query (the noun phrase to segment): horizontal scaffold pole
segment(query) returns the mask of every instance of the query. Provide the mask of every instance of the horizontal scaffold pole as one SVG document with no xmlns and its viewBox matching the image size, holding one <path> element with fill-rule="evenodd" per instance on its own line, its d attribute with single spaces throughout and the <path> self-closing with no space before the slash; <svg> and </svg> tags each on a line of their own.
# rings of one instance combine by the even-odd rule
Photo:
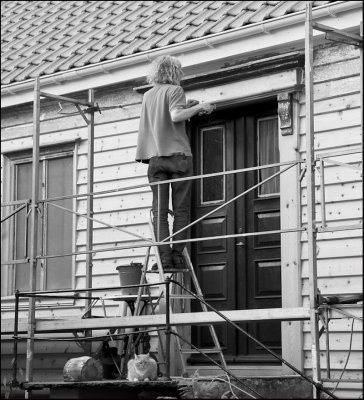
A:
<svg viewBox="0 0 364 400">
<path fill-rule="evenodd" d="M 79 104 L 92 107 L 94 105 L 92 102 L 79 100 L 63 96 L 55 95 L 41 91 L 40 94 L 41 97 L 44 97 L 54 99 L 59 101 L 63 101 L 68 102 L 74 104 Z"/>
</svg>

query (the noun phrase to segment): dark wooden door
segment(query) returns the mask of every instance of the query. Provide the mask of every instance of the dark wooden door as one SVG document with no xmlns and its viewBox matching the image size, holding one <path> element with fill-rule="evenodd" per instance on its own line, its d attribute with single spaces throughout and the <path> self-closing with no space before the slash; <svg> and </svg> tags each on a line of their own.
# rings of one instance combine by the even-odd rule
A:
<svg viewBox="0 0 364 400">
<path fill-rule="evenodd" d="M 280 241 L 280 234 L 275 234 L 238 238 L 228 238 L 231 234 L 279 229 L 280 225 L 279 192 L 279 179 L 275 179 L 256 189 L 250 191 L 244 196 L 215 212 L 195 225 L 192 230 L 192 237 L 210 237 L 224 235 L 224 239 L 210 240 L 199 242 L 192 246 L 192 258 L 205 299 L 218 310 L 272 308 L 281 306 Z M 192 128 L 192 140 L 196 174 L 207 174 L 262 165 L 279 161 L 277 108 L 275 103 L 266 103 L 217 113 L 213 116 L 197 118 Z M 195 220 L 217 208 L 263 180 L 278 170 L 276 167 L 260 171 L 253 171 L 230 175 L 207 178 L 195 182 L 191 217 Z M 220 324 L 216 329 L 227 360 L 231 362 L 263 363 L 276 362 L 266 352 L 235 329 Z M 240 324 L 243 328 L 275 351 L 280 351 L 280 323 L 274 322 Z M 193 329 L 193 342 L 200 347 L 212 347 L 211 339 L 206 327 Z M 195 302 L 191 308 L 197 312 L 201 309 Z M 195 357 L 195 362 L 203 362 L 202 357 Z"/>
</svg>

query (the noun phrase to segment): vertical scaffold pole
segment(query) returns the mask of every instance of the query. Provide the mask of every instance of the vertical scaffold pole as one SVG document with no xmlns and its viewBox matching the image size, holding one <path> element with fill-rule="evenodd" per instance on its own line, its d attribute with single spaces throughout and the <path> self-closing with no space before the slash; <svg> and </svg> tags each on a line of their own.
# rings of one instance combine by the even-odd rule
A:
<svg viewBox="0 0 364 400">
<path fill-rule="evenodd" d="M 308 252 L 309 278 L 310 327 L 311 331 L 311 347 L 313 380 L 317 382 L 321 382 L 319 341 L 317 302 L 317 269 L 316 246 L 316 231 L 315 188 L 315 164 L 314 141 L 314 130 L 313 77 L 313 39 L 312 16 L 312 3 L 307 1 L 306 6 L 305 35 L 305 75 L 306 119 L 306 154 L 307 170 L 306 174 L 307 182 L 307 230 Z M 314 398 L 320 398 L 320 391 L 314 387 Z"/>
<path fill-rule="evenodd" d="M 39 77 L 35 78 L 33 112 L 33 146 L 32 169 L 32 187 L 31 206 L 30 241 L 30 266 L 29 264 L 30 271 L 29 290 L 32 292 L 36 291 L 37 262 L 38 216 L 39 188 L 39 147 L 40 125 L 40 81 Z M 35 320 L 35 297 L 29 297 L 28 324 L 27 354 L 26 361 L 26 381 L 30 382 L 33 378 L 34 346 Z M 29 390 L 25 395 L 28 399 L 31 394 Z"/>
<path fill-rule="evenodd" d="M 88 158 L 87 181 L 87 193 L 89 194 L 87 198 L 87 218 L 86 247 L 87 252 L 86 257 L 86 288 L 90 289 L 92 288 L 93 260 L 93 256 L 91 252 L 93 248 L 93 196 L 89 193 L 93 193 L 94 183 L 94 112 L 92 109 L 89 116 L 88 131 Z M 85 300 L 85 308 L 87 311 L 85 315 L 86 319 L 91 317 L 91 299 L 89 298 Z M 89 341 L 85 343 L 85 354 L 91 355 L 92 350 L 91 346 L 93 342 Z M 88 101 L 94 103 L 94 93 L 93 89 L 89 89 L 88 96 Z M 91 336 L 92 332 L 91 330 L 85 331 L 85 336 Z M 86 292 L 86 296 L 91 297 L 93 292 L 90 290 Z"/>
</svg>

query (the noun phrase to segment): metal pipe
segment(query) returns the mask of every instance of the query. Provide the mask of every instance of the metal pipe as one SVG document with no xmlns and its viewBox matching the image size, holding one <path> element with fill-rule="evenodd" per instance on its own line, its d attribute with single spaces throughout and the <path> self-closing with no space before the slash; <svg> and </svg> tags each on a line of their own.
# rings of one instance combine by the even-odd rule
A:
<svg viewBox="0 0 364 400">
<path fill-rule="evenodd" d="M 205 237 L 190 239 L 171 241 L 170 244 L 185 243 L 190 243 L 207 240 L 213 240 L 235 238 L 252 236 L 265 235 L 276 233 L 289 233 L 294 232 L 305 231 L 307 228 L 290 228 L 288 229 L 277 230 L 271 231 L 266 231 L 256 232 L 225 235 L 209 237 Z M 93 253 L 101 252 L 105 252 L 117 250 L 123 250 L 133 248 L 139 248 L 151 246 L 151 242 L 138 244 L 136 243 L 124 246 L 117 246 L 108 248 L 96 249 L 92 250 Z M 83 254 L 87 254 L 87 251 L 81 251 L 77 252 L 69 253 L 59 255 L 39 256 L 38 258 L 46 259 L 49 258 L 55 258 L 76 255 Z M 153 246 L 165 245 L 165 242 L 152 242 Z"/>
<path fill-rule="evenodd" d="M 18 350 L 18 329 L 19 307 L 19 292 L 17 289 L 15 292 L 15 305 L 14 326 L 14 332 L 13 351 L 14 355 L 13 364 L 13 378 L 11 383 L 11 387 L 15 387 L 19 386 L 19 383 L 17 379 L 17 372 Z"/>
<path fill-rule="evenodd" d="M 170 342 L 171 336 L 170 338 L 171 333 L 170 318 L 170 286 L 171 280 L 168 276 L 165 281 L 166 287 L 166 327 L 165 331 L 166 337 L 166 376 L 169 381 L 170 379 Z"/>
<path fill-rule="evenodd" d="M 294 166 L 298 164 L 298 162 L 296 162 L 281 170 L 274 174 L 255 185 L 226 202 L 199 218 L 173 234 L 163 240 L 162 242 L 169 240 L 181 232 L 188 229 L 202 220 L 213 214 L 217 211 L 228 205 L 243 196 L 260 186 L 273 179 L 277 176 L 283 173 Z"/>
<path fill-rule="evenodd" d="M 31 208 L 28 207 L 28 203 L 26 209 L 25 222 L 24 226 L 25 228 L 24 248 L 24 258 L 27 259 L 28 257 L 28 251 L 29 237 L 28 226 L 29 216 L 31 212 Z"/>
<path fill-rule="evenodd" d="M 57 100 L 62 101 L 63 101 L 78 105 L 80 104 L 85 106 L 89 106 L 91 107 L 94 105 L 92 101 L 84 101 L 71 98 L 63 96 L 57 95 L 52 94 L 44 92 L 40 92 L 40 96 Z"/>
<path fill-rule="evenodd" d="M 39 147 L 40 125 L 40 81 L 39 76 L 35 78 L 34 92 L 33 115 L 33 147 L 32 170 L 32 185 L 31 218 L 30 241 L 30 280 L 29 285 L 30 291 L 36 291 L 37 263 L 38 223 L 38 214 L 37 210 L 39 198 Z M 27 345 L 26 372 L 25 380 L 31 382 L 33 378 L 34 346 L 34 341 L 28 338 Z M 28 323 L 28 336 L 33 338 L 35 329 L 35 298 L 29 298 Z M 25 393 L 26 398 L 32 394 L 30 390 Z"/>
<path fill-rule="evenodd" d="M 88 251 L 86 254 L 86 287 L 92 289 L 92 278 L 93 256 L 92 250 L 93 248 L 93 221 L 91 217 L 93 217 L 93 196 L 87 196 L 87 215 L 86 250 Z M 94 182 L 94 111 L 91 110 L 89 119 L 88 130 L 88 157 L 87 180 L 87 191 L 92 193 Z M 86 299 L 85 304 L 85 310 L 87 310 L 84 318 L 90 318 L 92 313 L 90 299 Z M 94 90 L 90 89 L 88 93 L 88 101 L 92 106 L 94 103 Z M 91 346 L 88 345 L 85 349 L 86 354 L 91 355 Z M 91 336 L 92 331 L 85 332 L 85 336 Z M 92 294 L 91 290 L 90 290 L 85 293 L 89 296 L 93 295 Z"/>
<path fill-rule="evenodd" d="M 7 265 L 18 264 L 29 263 L 29 258 L 27 258 L 25 259 L 9 260 L 8 260 L 1 262 L 1 265 Z"/>
<path fill-rule="evenodd" d="M 307 230 L 309 277 L 309 293 L 310 315 L 311 344 L 312 366 L 312 375 L 315 382 L 321 382 L 318 323 L 317 304 L 317 269 L 316 246 L 316 225 L 315 194 L 315 171 L 314 138 L 313 81 L 313 40 L 312 17 L 312 3 L 307 1 L 306 6 L 305 31 L 305 76 L 306 130 L 306 151 L 307 169 L 306 173 L 307 187 Z M 314 398 L 320 398 L 320 389 L 315 385 Z"/>
<path fill-rule="evenodd" d="M 168 180 L 164 180 L 163 183 L 170 183 L 187 181 L 226 175 L 236 174 L 239 173 L 271 168 L 281 166 L 300 163 L 305 163 L 306 161 L 302 159 L 297 160 L 289 161 L 280 163 L 268 164 L 261 166 L 252 167 L 234 170 L 229 171 L 225 171 L 201 175 L 196 175 L 189 177 L 172 179 Z M 81 198 L 90 196 L 94 196 L 108 194 L 135 189 L 140 189 L 140 188 L 153 186 L 162 184 L 160 182 L 153 182 L 149 183 L 129 186 L 123 188 L 119 188 L 107 190 L 96 192 L 89 192 L 81 194 L 62 196 L 51 198 L 45 199 L 41 201 L 45 202 L 56 201 L 64 199 L 77 198 Z"/>
<path fill-rule="evenodd" d="M 49 291 L 45 291 L 23 292 L 19 292 L 19 297 L 27 297 L 30 295 L 35 295 L 35 297 L 39 296 L 40 297 L 45 294 L 57 293 L 84 292 L 88 290 L 87 288 L 82 288 L 84 289 L 57 289 Z M 156 283 L 139 284 L 111 287 L 97 287 L 93 288 L 93 291 L 99 291 L 115 289 L 113 290 L 119 290 L 123 288 L 133 288 L 141 286 L 142 287 L 159 286 L 162 282 L 158 282 Z"/>
<path fill-rule="evenodd" d="M 159 243 L 160 239 L 160 221 L 161 223 L 160 216 L 161 206 L 160 202 L 161 190 L 161 186 L 162 185 L 158 184 L 157 189 L 157 240 Z"/>
<path fill-rule="evenodd" d="M 6 216 L 2 219 L 1 218 L 1 223 L 5 222 L 8 219 L 20 211 L 27 206 L 27 204 L 23 204 L 23 205 L 19 207 L 10 214 Z"/>
<path fill-rule="evenodd" d="M 66 208 L 53 203 L 47 203 L 50 205 L 60 209 L 67 212 L 74 214 L 92 221 L 95 222 L 99 223 L 113 229 L 115 229 L 128 234 L 136 237 L 140 239 L 145 240 L 151 243 L 153 241 L 150 239 L 146 238 L 142 236 L 129 231 L 125 229 L 121 228 L 115 226 L 102 221 L 89 216 Z"/>
<path fill-rule="evenodd" d="M 325 333 L 326 345 L 326 349 L 327 369 L 327 378 L 330 379 L 331 379 L 330 363 L 330 354 L 329 335 L 329 321 L 328 308 L 326 308 L 325 311 L 324 319 L 325 323 Z"/>
<path fill-rule="evenodd" d="M 22 204 L 29 203 L 32 201 L 29 199 L 25 199 L 23 200 L 17 200 L 6 202 L 1 202 L 1 207 L 5 207 L 8 206 Z"/>
<path fill-rule="evenodd" d="M 326 227 L 327 226 L 326 219 L 326 208 L 325 193 L 324 168 L 324 164 L 323 159 L 320 159 L 320 164 L 319 168 L 320 174 L 320 182 L 321 202 L 321 215 L 322 227 Z"/>
</svg>

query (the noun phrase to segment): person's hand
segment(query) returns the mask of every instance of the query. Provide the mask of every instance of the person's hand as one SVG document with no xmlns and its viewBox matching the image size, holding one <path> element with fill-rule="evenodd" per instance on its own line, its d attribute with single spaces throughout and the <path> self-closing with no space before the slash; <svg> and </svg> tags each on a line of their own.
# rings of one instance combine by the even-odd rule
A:
<svg viewBox="0 0 364 400">
<path fill-rule="evenodd" d="M 186 108 L 189 108 L 194 106 L 200 103 L 196 100 L 190 99 L 188 101 L 187 99 Z"/>
<path fill-rule="evenodd" d="M 199 111 L 199 115 L 207 114 L 211 114 L 216 108 L 216 106 L 209 103 L 201 103 L 200 106 L 201 106 L 201 110 Z"/>
</svg>

